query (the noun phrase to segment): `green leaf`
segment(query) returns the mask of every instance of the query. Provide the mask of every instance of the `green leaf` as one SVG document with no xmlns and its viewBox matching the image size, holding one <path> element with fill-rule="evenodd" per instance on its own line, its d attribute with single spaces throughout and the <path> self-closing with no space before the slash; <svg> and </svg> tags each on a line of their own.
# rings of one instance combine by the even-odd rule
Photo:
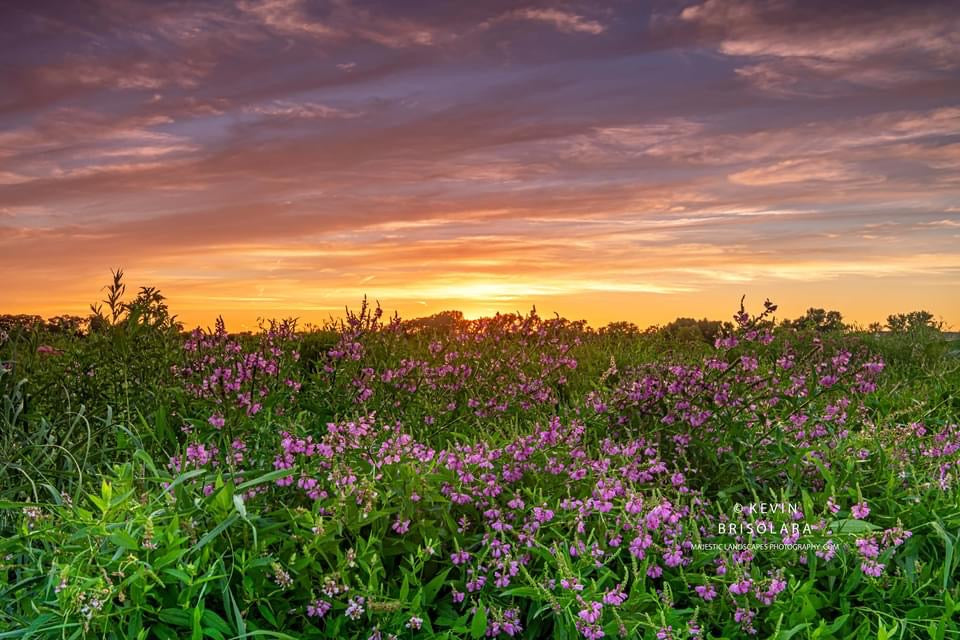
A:
<svg viewBox="0 0 960 640">
<path fill-rule="evenodd" d="M 37 506 L 33 503 L 23 502 L 15 502 L 3 500 L 0 500 L 0 510 L 9 509 L 20 509 L 24 507 Z"/>
<path fill-rule="evenodd" d="M 164 568 L 160 572 L 176 578 L 186 585 L 192 584 L 192 577 L 188 574 L 180 569 Z"/>
<path fill-rule="evenodd" d="M 241 518 L 247 519 L 247 513 L 244 501 L 241 495 L 235 494 L 233 497 L 233 504 Z"/>
<path fill-rule="evenodd" d="M 862 520 L 852 519 L 839 519 L 831 522 L 828 528 L 836 534 L 860 534 L 875 531 L 881 529 L 881 527 Z"/>
<path fill-rule="evenodd" d="M 201 618 L 203 610 L 202 601 L 194 608 L 192 618 L 192 631 L 191 640 L 203 640 L 203 629 L 201 625 Z"/>
<path fill-rule="evenodd" d="M 946 531 L 939 521 L 933 521 L 931 524 L 938 535 L 944 542 L 946 552 L 944 562 L 942 589 L 945 591 L 949 588 L 951 577 L 953 574 L 953 558 L 955 550 L 955 546 L 951 536 Z"/>
<path fill-rule="evenodd" d="M 178 608 L 169 608 L 160 611 L 158 615 L 159 619 L 164 622 L 180 627 L 188 628 L 192 628 L 193 624 L 193 615 L 192 611 Z"/>
<path fill-rule="evenodd" d="M 140 545 L 138 543 L 127 531 L 119 530 L 111 534 L 109 538 L 110 542 L 121 548 L 131 550 L 138 549 Z"/>
<path fill-rule="evenodd" d="M 109 504 L 96 495 L 89 494 L 88 498 L 101 512 L 102 514 L 106 514 L 109 510 Z"/>
<path fill-rule="evenodd" d="M 471 623 L 470 629 L 471 637 L 477 640 L 485 635 L 487 627 L 487 617 L 485 609 L 481 601 L 477 606 L 477 610 Z"/>
<path fill-rule="evenodd" d="M 433 601 L 439 591 L 442 587 L 445 580 L 451 569 L 452 568 L 447 568 L 432 579 L 422 588 L 424 605 L 430 605 Z"/>
<path fill-rule="evenodd" d="M 257 604 L 258 610 L 265 620 L 275 627 L 277 626 L 277 621 L 273 613 L 269 608 L 262 605 L 263 604 Z"/>
<path fill-rule="evenodd" d="M 879 623 L 879 626 L 877 634 L 877 640 L 889 640 L 889 635 L 882 623 Z"/>
<path fill-rule="evenodd" d="M 233 513 L 211 530 L 199 539 L 196 545 L 191 548 L 190 553 L 199 551 L 224 531 L 234 524 L 239 518 L 239 514 Z"/>
<path fill-rule="evenodd" d="M 232 630 L 227 622 L 215 612 L 211 610 L 204 610 L 201 617 L 201 621 L 205 627 L 213 629 L 223 634 L 231 634 Z"/>
<path fill-rule="evenodd" d="M 409 575 L 405 572 L 404 576 L 400 590 L 398 599 L 402 602 L 406 603 L 409 592 Z"/>
<path fill-rule="evenodd" d="M 236 490 L 241 492 L 245 490 L 264 483 L 269 482 L 295 474 L 295 469 L 280 469 L 265 474 L 236 486 Z"/>
<path fill-rule="evenodd" d="M 810 623 L 801 623 L 787 630 L 781 630 L 779 634 L 776 636 L 776 640 L 788 640 L 801 631 L 807 629 L 810 625 Z"/>
<path fill-rule="evenodd" d="M 827 633 L 834 633 L 843 627 L 849 617 L 849 614 L 845 614 L 838 617 L 827 629 Z"/>
<path fill-rule="evenodd" d="M 500 594 L 505 597 L 516 596 L 527 598 L 536 598 L 540 593 L 537 588 L 524 586 L 525 587 L 517 587 L 505 590 Z"/>
</svg>

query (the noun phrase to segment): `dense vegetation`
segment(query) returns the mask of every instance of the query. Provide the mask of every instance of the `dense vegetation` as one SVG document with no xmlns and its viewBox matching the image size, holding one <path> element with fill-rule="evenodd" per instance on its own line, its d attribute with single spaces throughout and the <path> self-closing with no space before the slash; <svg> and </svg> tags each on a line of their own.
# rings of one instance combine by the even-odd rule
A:
<svg viewBox="0 0 960 640">
<path fill-rule="evenodd" d="M 184 334 L 157 291 L 146 288 L 127 303 L 120 274 L 90 319 L 3 317 L 0 335 L 0 638 L 360 638 L 601 637 L 960 638 L 960 360 L 957 349 L 923 311 L 889 318 L 885 331 L 848 328 L 836 312 L 812 309 L 802 318 L 777 324 L 771 302 L 755 317 L 740 309 L 729 323 L 684 319 L 645 332 L 623 322 L 600 329 L 530 313 L 468 321 L 455 312 L 406 322 L 366 305 L 339 323 L 302 332 L 292 321 L 268 323 L 257 334 L 230 334 L 223 325 Z"/>
</svg>

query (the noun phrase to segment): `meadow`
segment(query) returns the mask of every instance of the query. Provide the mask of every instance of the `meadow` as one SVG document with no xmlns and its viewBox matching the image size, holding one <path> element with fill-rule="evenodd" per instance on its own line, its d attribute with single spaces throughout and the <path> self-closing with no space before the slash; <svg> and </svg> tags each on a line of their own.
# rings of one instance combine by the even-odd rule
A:
<svg viewBox="0 0 960 640">
<path fill-rule="evenodd" d="M 119 276 L 90 319 L 4 317 L 0 343 L 0 638 L 587 638 L 943 639 L 960 637 L 960 351 L 923 312 L 892 316 L 884 327 L 846 328 L 838 316 L 814 310 L 795 322 L 779 322 L 773 302 L 736 310 L 730 322 L 682 321 L 646 331 L 624 322 L 601 328 L 530 312 L 469 321 L 452 312 L 412 321 L 388 317 L 369 303 L 322 327 L 299 327 L 291 320 L 264 323 L 259 332 L 232 334 L 224 324 L 184 333 L 158 291 L 146 287 L 128 301 Z"/>
</svg>

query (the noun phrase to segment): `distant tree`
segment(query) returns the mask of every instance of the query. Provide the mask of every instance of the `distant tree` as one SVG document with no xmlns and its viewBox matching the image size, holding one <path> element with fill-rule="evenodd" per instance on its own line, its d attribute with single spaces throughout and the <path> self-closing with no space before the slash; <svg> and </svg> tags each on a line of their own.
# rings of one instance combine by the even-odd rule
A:
<svg viewBox="0 0 960 640">
<path fill-rule="evenodd" d="M 615 321 L 617 322 L 612 322 L 599 329 L 598 333 L 601 335 L 616 336 L 634 336 L 640 334 L 641 332 L 638 326 L 632 322 L 622 321 Z"/>
<path fill-rule="evenodd" d="M 842 314 L 835 310 L 828 311 L 821 308 L 809 308 L 805 314 L 793 320 L 787 320 L 783 322 L 783 326 L 789 328 L 814 330 L 821 332 L 842 331 L 848 327 L 843 321 Z"/>
<path fill-rule="evenodd" d="M 722 332 L 732 330 L 732 323 L 715 320 L 687 318 L 680 317 L 659 329 L 661 334 L 672 340 L 683 342 L 703 341 L 712 344 Z"/>
<path fill-rule="evenodd" d="M 79 316 L 63 315 L 59 315 L 47 319 L 46 324 L 46 329 L 52 333 L 82 335 L 82 327 L 86 324 L 87 319 Z"/>
<path fill-rule="evenodd" d="M 886 326 L 894 333 L 901 333 L 925 330 L 942 331 L 943 323 L 935 320 L 933 314 L 924 310 L 905 313 L 888 315 Z"/>
<path fill-rule="evenodd" d="M 448 311 L 442 311 L 429 316 L 408 320 L 403 323 L 405 328 L 414 332 L 435 332 L 448 333 L 454 330 L 465 322 L 462 311 L 450 310 Z"/>
<path fill-rule="evenodd" d="M 30 330 L 35 327 L 44 325 L 44 321 L 41 316 L 24 314 L 5 314 L 0 316 L 0 328 L 11 334 L 15 330 Z"/>
</svg>

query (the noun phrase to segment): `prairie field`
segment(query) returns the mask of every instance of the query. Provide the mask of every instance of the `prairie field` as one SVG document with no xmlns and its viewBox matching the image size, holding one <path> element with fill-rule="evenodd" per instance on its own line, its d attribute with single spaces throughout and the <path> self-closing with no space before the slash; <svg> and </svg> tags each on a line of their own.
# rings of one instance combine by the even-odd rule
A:
<svg viewBox="0 0 960 640">
<path fill-rule="evenodd" d="M 388 316 L 366 301 L 342 320 L 305 328 L 290 320 L 263 323 L 260 332 L 232 333 L 225 325 L 185 332 L 153 289 L 124 304 L 119 290 L 90 319 L 4 317 L 0 343 L 0 638 L 615 638 L 960 638 L 960 349 L 921 312 L 890 317 L 885 327 L 853 328 L 815 309 L 797 321 L 781 322 L 772 303 L 735 311 L 728 323 L 685 320 L 645 330 L 620 322 L 599 329 L 534 311 L 469 321 L 455 311 L 410 321 Z"/>
</svg>

